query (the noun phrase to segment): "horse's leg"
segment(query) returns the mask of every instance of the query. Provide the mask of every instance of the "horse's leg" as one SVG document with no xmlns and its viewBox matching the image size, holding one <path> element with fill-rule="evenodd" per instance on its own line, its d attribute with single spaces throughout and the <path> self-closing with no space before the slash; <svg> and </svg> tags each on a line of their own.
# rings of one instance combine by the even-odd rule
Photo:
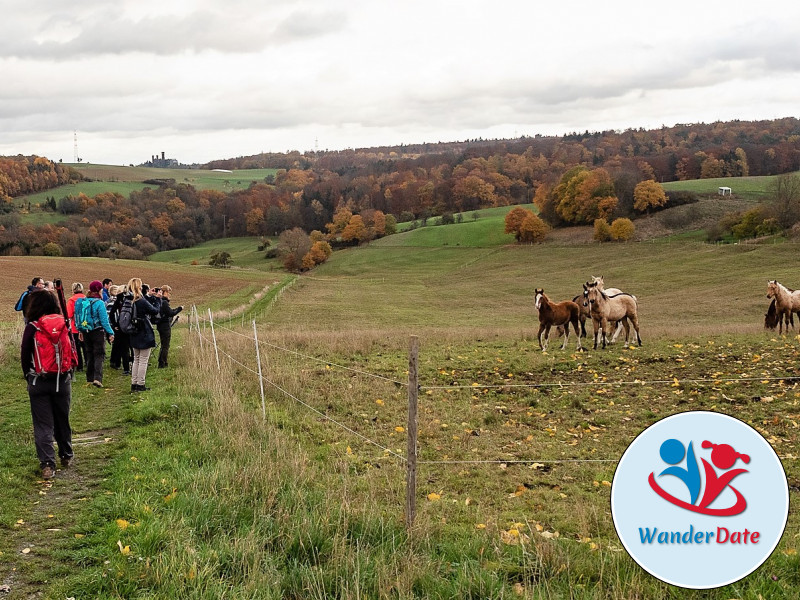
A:
<svg viewBox="0 0 800 600">
<path fill-rule="evenodd" d="M 605 349 L 607 344 L 607 337 L 606 333 L 608 325 L 607 317 L 602 317 L 601 322 L 602 344 L 602 348 Z"/>
<path fill-rule="evenodd" d="M 542 342 L 542 333 L 545 329 L 545 325 L 541 322 L 540 325 L 537 336 L 538 342 L 539 340 L 540 349 L 544 351 L 545 349 Z"/>
<path fill-rule="evenodd" d="M 593 325 L 593 336 L 594 340 L 593 349 L 596 350 L 598 344 L 599 336 L 601 333 L 601 323 L 599 319 L 592 317 Z"/>
<path fill-rule="evenodd" d="M 564 340 L 562 344 L 561 350 L 563 351 L 566 347 L 568 342 L 569 334 L 569 329 L 570 321 L 567 321 L 564 326 Z"/>
<path fill-rule="evenodd" d="M 628 347 L 629 343 L 630 333 L 630 327 L 628 318 L 625 316 L 619 322 L 622 327 L 624 327 L 625 333 L 625 340 L 624 347 Z"/>
<path fill-rule="evenodd" d="M 612 343 L 616 342 L 618 336 L 623 328 L 623 324 L 624 318 L 623 319 L 616 322 L 616 327 L 614 332 L 610 341 L 610 343 Z"/>
<path fill-rule="evenodd" d="M 549 346 L 549 342 L 551 325 L 549 322 L 546 326 L 545 333 L 545 341 L 546 339 L 545 345 L 545 349 Z"/>
<path fill-rule="evenodd" d="M 637 341 L 639 346 L 642 347 L 642 341 L 639 332 L 638 314 L 634 312 L 630 317 L 629 317 L 636 333 Z"/>
<path fill-rule="evenodd" d="M 576 318 L 572 321 L 577 340 L 576 350 L 582 351 L 581 337 L 580 332 L 580 318 Z M 567 327 L 568 329 L 568 324 Z"/>
</svg>

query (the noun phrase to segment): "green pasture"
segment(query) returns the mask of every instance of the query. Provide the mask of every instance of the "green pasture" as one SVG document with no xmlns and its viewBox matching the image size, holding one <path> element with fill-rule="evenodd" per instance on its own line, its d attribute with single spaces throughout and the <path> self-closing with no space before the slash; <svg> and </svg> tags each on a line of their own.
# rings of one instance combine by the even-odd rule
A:
<svg viewBox="0 0 800 600">
<path fill-rule="evenodd" d="M 252 182 L 263 182 L 267 176 L 277 174 L 277 169 L 250 169 L 227 172 L 199 169 L 165 169 L 146 167 L 130 167 L 111 165 L 82 165 L 70 165 L 87 178 L 104 182 L 142 182 L 152 179 L 174 179 L 178 184 L 183 183 L 189 184 L 198 189 L 211 189 L 221 191 L 230 191 L 247 188 Z"/>
<path fill-rule="evenodd" d="M 376 246 L 439 247 L 449 246 L 478 247 L 497 246 L 514 242 L 514 235 L 504 233 L 506 214 L 516 206 L 506 206 L 462 213 L 463 222 L 445 225 L 435 225 L 438 217 L 428 219 L 426 226 L 408 230 L 410 223 L 401 223 L 398 234 L 382 238 L 371 243 Z M 537 211 L 532 203 L 521 207 L 531 210 Z M 476 212 L 479 218 L 473 218 Z"/>
<path fill-rule="evenodd" d="M 690 241 L 663 240 L 653 243 L 465 247 L 387 246 L 376 244 L 335 252 L 328 262 L 302 277 L 257 315 L 261 353 L 257 364 L 251 327 L 219 320 L 214 334 L 221 353 L 213 351 L 210 328 L 176 331 L 170 369 L 149 372 L 151 392 L 131 397 L 119 372 L 109 372 L 107 388 L 76 387 L 74 424 L 78 432 L 112 441 L 81 448 L 75 472 L 58 474 L 52 488 L 38 482 L 13 340 L 5 339 L 0 378 L 10 392 L 0 404 L 0 459 L 5 484 L 0 492 L 0 578 L 15 577 L 11 600 L 35 596 L 105 598 L 423 598 L 631 600 L 698 597 L 696 592 L 667 586 L 648 575 L 622 550 L 608 512 L 616 460 L 639 431 L 666 415 L 689 409 L 719 410 L 755 424 L 783 456 L 797 457 L 800 389 L 788 378 L 798 376 L 800 339 L 762 331 L 767 277 L 798 287 L 799 252 L 795 243 L 716 246 Z M 565 352 L 555 340 L 546 354 L 538 349 L 533 290 L 541 286 L 555 301 L 573 297 L 592 274 L 639 297 L 643 347 L 576 352 L 573 339 Z M 763 567 L 740 582 L 701 594 L 705 598 L 794 598 L 800 583 L 798 503 L 794 493 L 788 526 L 780 545 Z M 416 527 L 406 530 L 404 519 L 405 451 L 407 347 L 411 333 L 420 337 L 420 458 L 418 474 Z M 182 253 L 172 254 L 164 269 L 208 269 Z M 245 252 L 253 240 L 219 240 L 203 248 Z M 800 480 L 796 459 L 783 460 L 793 490 Z M 238 307 L 244 298 L 237 292 L 228 303 L 215 300 L 214 311 Z M 262 406 L 257 369 L 262 365 L 267 382 Z M 636 380 L 648 382 L 616 387 L 615 382 Z"/>
<path fill-rule="evenodd" d="M 760 176 L 756 177 L 730 177 L 667 182 L 661 184 L 666 191 L 688 191 L 700 194 L 718 194 L 718 187 L 730 187 L 733 195 L 753 201 L 763 201 L 766 197 L 770 187 L 778 176 Z"/>
<path fill-rule="evenodd" d="M 190 248 L 160 252 L 150 256 L 150 261 L 160 263 L 171 263 L 180 265 L 199 266 L 208 266 L 211 255 L 220 251 L 228 252 L 231 256 L 231 267 L 235 269 L 243 268 L 272 271 L 283 268 L 276 259 L 264 259 L 265 251 L 257 250 L 262 240 L 258 237 L 241 237 L 239 238 L 223 238 L 203 243 Z M 278 242 L 274 237 L 271 241 L 273 246 Z"/>
</svg>

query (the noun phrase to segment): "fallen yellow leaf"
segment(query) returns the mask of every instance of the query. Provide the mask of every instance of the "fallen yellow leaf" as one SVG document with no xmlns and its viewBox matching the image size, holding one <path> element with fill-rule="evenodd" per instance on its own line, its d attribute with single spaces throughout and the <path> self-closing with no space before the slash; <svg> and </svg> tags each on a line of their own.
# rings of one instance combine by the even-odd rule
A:
<svg viewBox="0 0 800 600">
<path fill-rule="evenodd" d="M 118 539 L 117 544 L 120 550 L 121 554 L 126 555 L 126 556 L 130 554 L 131 550 L 130 551 L 130 546 L 127 545 L 123 546 L 122 542 Z"/>
<path fill-rule="evenodd" d="M 122 519 L 118 519 L 117 518 L 116 523 L 119 528 L 124 530 L 128 528 L 129 524 L 128 520 Z"/>
<path fill-rule="evenodd" d="M 441 495 L 437 493 L 432 492 L 427 495 L 427 499 L 430 501 L 437 501 L 441 499 Z"/>
</svg>

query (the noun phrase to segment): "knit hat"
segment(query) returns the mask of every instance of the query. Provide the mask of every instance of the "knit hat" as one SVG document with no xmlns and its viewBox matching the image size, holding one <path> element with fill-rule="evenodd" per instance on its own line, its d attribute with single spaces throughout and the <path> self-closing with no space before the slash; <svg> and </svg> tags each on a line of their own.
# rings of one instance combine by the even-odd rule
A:
<svg viewBox="0 0 800 600">
<path fill-rule="evenodd" d="M 90 292 L 98 293 L 99 292 L 103 289 L 103 285 L 101 281 L 95 280 L 90 283 L 89 288 Z"/>
</svg>

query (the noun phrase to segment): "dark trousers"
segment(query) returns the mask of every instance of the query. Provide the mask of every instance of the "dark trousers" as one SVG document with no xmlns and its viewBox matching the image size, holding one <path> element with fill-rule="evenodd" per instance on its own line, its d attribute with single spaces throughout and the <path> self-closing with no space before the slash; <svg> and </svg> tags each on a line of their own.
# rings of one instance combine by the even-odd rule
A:
<svg viewBox="0 0 800 600">
<path fill-rule="evenodd" d="M 83 333 L 86 358 L 86 378 L 89 383 L 96 380 L 102 382 L 103 376 L 103 369 L 105 357 L 105 332 L 101 327 L 88 333 Z"/>
<path fill-rule="evenodd" d="M 73 458 L 72 433 L 69 420 L 71 399 L 71 375 L 62 375 L 58 381 L 58 391 L 56 391 L 57 378 L 55 376 L 48 378 L 28 376 L 28 391 L 30 400 L 36 450 L 41 467 L 48 465 L 55 468 L 55 450 L 53 444 L 54 437 L 58 447 L 58 453 L 61 458 Z"/>
<path fill-rule="evenodd" d="M 110 359 L 110 365 L 117 369 L 121 364 L 124 371 L 130 371 L 132 359 L 132 352 L 130 346 L 130 337 L 127 333 L 117 330 L 112 343 Z"/>
<path fill-rule="evenodd" d="M 168 366 L 168 356 L 171 339 L 171 328 L 168 323 L 160 323 L 157 325 L 160 341 L 160 349 L 158 357 L 158 367 L 163 368 Z"/>
<path fill-rule="evenodd" d="M 77 370 L 83 370 L 85 365 L 85 350 L 83 342 L 79 341 L 78 333 L 73 333 L 72 335 L 75 346 L 78 361 Z"/>
</svg>

